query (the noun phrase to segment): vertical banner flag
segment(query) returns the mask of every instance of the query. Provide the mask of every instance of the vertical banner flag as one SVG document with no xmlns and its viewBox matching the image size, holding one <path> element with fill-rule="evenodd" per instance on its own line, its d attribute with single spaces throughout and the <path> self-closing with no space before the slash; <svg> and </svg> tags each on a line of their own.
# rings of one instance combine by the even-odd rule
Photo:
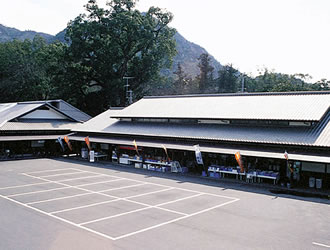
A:
<svg viewBox="0 0 330 250">
<path fill-rule="evenodd" d="M 241 157 L 240 152 L 239 151 L 235 153 L 235 157 L 237 162 L 238 162 L 240 168 L 240 172 L 243 173 L 244 172 L 244 168 Z"/>
<path fill-rule="evenodd" d="M 84 138 L 86 139 L 84 139 L 89 150 L 90 151 L 91 150 L 90 143 L 88 135 L 87 137 Z"/>
<path fill-rule="evenodd" d="M 59 143 L 64 153 L 65 149 L 61 138 L 60 135 L 57 139 L 57 140 Z"/>
<path fill-rule="evenodd" d="M 138 148 L 137 144 L 135 140 L 133 140 L 133 143 L 138 156 L 139 156 Z"/>
<path fill-rule="evenodd" d="M 64 140 L 67 144 L 70 150 L 72 151 L 72 146 L 69 140 L 68 136 L 64 136 Z"/>
<path fill-rule="evenodd" d="M 95 160 L 95 154 L 94 150 L 91 150 L 89 153 L 90 158 L 90 162 L 94 162 Z"/>
<path fill-rule="evenodd" d="M 170 162 L 170 159 L 168 155 L 167 148 L 166 149 L 165 145 L 162 144 L 162 146 L 166 154 L 168 162 L 169 160 Z"/>
<path fill-rule="evenodd" d="M 203 161 L 201 152 L 199 146 L 200 145 L 194 145 L 195 152 L 196 158 L 197 163 L 201 165 L 203 165 Z"/>
</svg>

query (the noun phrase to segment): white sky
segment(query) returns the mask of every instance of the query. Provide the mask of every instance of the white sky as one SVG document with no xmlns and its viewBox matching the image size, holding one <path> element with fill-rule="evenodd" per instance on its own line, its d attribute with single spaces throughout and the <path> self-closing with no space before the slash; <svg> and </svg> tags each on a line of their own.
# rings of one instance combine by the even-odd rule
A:
<svg viewBox="0 0 330 250">
<path fill-rule="evenodd" d="M 175 28 L 187 39 L 203 47 L 222 64 L 232 63 L 236 67 L 243 72 L 256 74 L 258 68 L 266 67 L 284 73 L 308 73 L 313 76 L 314 81 L 324 78 L 330 79 L 330 0 L 325 0 L 140 0 L 137 7 L 142 11 L 146 11 L 150 5 L 165 8 L 174 14 L 174 19 L 170 26 Z M 4 25 L 22 30 L 29 29 L 54 35 L 65 28 L 68 21 L 84 11 L 83 6 L 88 0 L 1 0 L 0 9 L 0 23 Z M 98 0 L 99 5 L 103 6 L 106 0 Z"/>
</svg>

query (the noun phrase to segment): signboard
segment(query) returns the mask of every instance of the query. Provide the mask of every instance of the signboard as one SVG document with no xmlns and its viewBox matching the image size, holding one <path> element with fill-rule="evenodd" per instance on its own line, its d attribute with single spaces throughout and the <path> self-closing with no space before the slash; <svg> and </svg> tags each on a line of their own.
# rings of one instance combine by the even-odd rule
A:
<svg viewBox="0 0 330 250">
<path fill-rule="evenodd" d="M 197 163 L 201 165 L 203 165 L 203 161 L 201 152 L 199 146 L 200 145 L 194 145 L 195 152 L 196 158 Z"/>
<path fill-rule="evenodd" d="M 95 160 L 95 155 L 94 150 L 91 150 L 89 154 L 90 156 L 90 162 L 94 162 Z"/>
</svg>

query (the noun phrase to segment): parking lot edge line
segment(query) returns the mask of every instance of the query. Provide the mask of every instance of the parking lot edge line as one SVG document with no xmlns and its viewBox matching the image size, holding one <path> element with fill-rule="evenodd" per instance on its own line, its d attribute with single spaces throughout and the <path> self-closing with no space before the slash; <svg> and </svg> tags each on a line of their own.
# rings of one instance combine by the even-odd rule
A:
<svg viewBox="0 0 330 250">
<path fill-rule="evenodd" d="M 45 181 L 43 182 L 30 184 L 20 185 L 14 186 L 4 187 L 0 188 L 0 190 L 10 189 L 13 188 L 27 187 L 29 186 L 40 185 L 49 183 L 49 181 L 45 182 Z"/>
<path fill-rule="evenodd" d="M 63 186 L 65 187 L 56 188 L 47 190 L 43 190 L 31 192 L 21 193 L 10 195 L 6 196 L 9 197 L 14 197 L 19 196 L 32 194 L 43 193 L 53 191 L 65 189 L 71 188 L 69 187 Z"/>
<path fill-rule="evenodd" d="M 143 208 L 142 208 L 130 211 L 127 212 L 114 215 L 101 218 L 90 221 L 85 222 L 78 224 L 82 226 L 85 225 L 101 221 L 113 218 L 122 216 L 133 213 L 149 209 L 153 208 L 151 207 L 145 207 Z"/>
<path fill-rule="evenodd" d="M 44 200 L 33 202 L 26 203 L 27 205 L 31 205 L 41 203 L 53 201 L 65 199 L 77 197 L 86 195 L 91 194 L 93 193 L 88 192 L 86 193 L 80 194 L 68 196 L 56 198 Z"/>
<path fill-rule="evenodd" d="M 74 187 L 82 187 L 92 185 L 100 184 L 105 183 L 119 181 L 123 179 L 118 178 L 120 179 L 117 179 L 105 181 L 98 182 L 85 184 L 77 185 Z"/>
<path fill-rule="evenodd" d="M 53 177 L 67 175 L 71 175 L 85 173 L 83 172 L 70 172 L 68 173 L 56 174 L 52 175 L 38 176 L 39 177 L 44 178 Z"/>
<path fill-rule="evenodd" d="M 165 222 L 159 224 L 133 232 L 116 237 L 112 237 L 115 239 L 113 240 L 118 240 L 124 238 L 140 233 L 156 228 L 169 224 L 185 219 L 202 213 L 206 212 L 219 207 L 224 206 L 239 200 L 240 199 L 235 199 L 237 200 L 232 200 L 222 204 L 206 209 L 202 210 L 198 212 L 194 213 L 181 217 Z"/>
<path fill-rule="evenodd" d="M 121 199 L 119 198 L 117 199 L 116 199 L 100 202 L 87 205 L 77 207 L 69 208 L 61 210 L 50 212 L 50 214 L 56 214 L 69 211 L 73 210 L 80 209 L 88 207 L 96 206 L 98 205 L 105 204 L 113 202 L 118 201 Z"/>
<path fill-rule="evenodd" d="M 322 244 L 323 243 L 312 242 L 313 245 L 321 246 L 326 248 L 330 248 L 330 245 Z"/>
<path fill-rule="evenodd" d="M 36 173 L 51 172 L 59 171 L 68 170 L 72 170 L 83 171 L 83 170 L 72 168 L 65 168 L 61 169 L 57 169 L 45 170 L 38 171 L 28 172 L 24 172 L 20 174 L 31 174 Z"/>
<path fill-rule="evenodd" d="M 0 195 L 0 197 L 15 203 L 33 210 L 43 214 L 61 221 L 69 224 L 76 227 L 103 237 L 109 239 L 114 240 L 114 238 L 108 235 L 95 231 L 91 229 L 72 222 L 68 220 L 62 218 L 51 214 L 37 208 L 32 207 L 23 203 L 2 195 Z"/>
</svg>

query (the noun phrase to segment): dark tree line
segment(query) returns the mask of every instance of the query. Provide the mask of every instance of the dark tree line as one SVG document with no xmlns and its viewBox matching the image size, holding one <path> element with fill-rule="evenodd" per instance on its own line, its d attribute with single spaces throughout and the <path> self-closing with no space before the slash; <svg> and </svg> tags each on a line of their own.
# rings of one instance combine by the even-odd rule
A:
<svg viewBox="0 0 330 250">
<path fill-rule="evenodd" d="M 106 8 L 100 8 L 94 0 L 89 0 L 86 6 L 87 14 L 81 14 L 68 24 L 66 31 L 67 44 L 59 43 L 48 44 L 38 36 L 32 41 L 16 41 L 0 44 L 0 102 L 9 102 L 29 100 L 60 98 L 67 100 L 72 104 L 93 115 L 97 114 L 111 106 L 125 106 L 127 101 L 123 77 L 128 76 L 134 77 L 130 82 L 130 87 L 133 91 L 135 99 L 143 96 L 160 77 L 159 72 L 161 68 L 169 67 L 176 52 L 174 36 L 175 30 L 167 26 L 173 18 L 172 14 L 152 6 L 146 13 L 142 13 L 135 9 L 136 0 L 113 0 L 108 3 Z"/>
</svg>

